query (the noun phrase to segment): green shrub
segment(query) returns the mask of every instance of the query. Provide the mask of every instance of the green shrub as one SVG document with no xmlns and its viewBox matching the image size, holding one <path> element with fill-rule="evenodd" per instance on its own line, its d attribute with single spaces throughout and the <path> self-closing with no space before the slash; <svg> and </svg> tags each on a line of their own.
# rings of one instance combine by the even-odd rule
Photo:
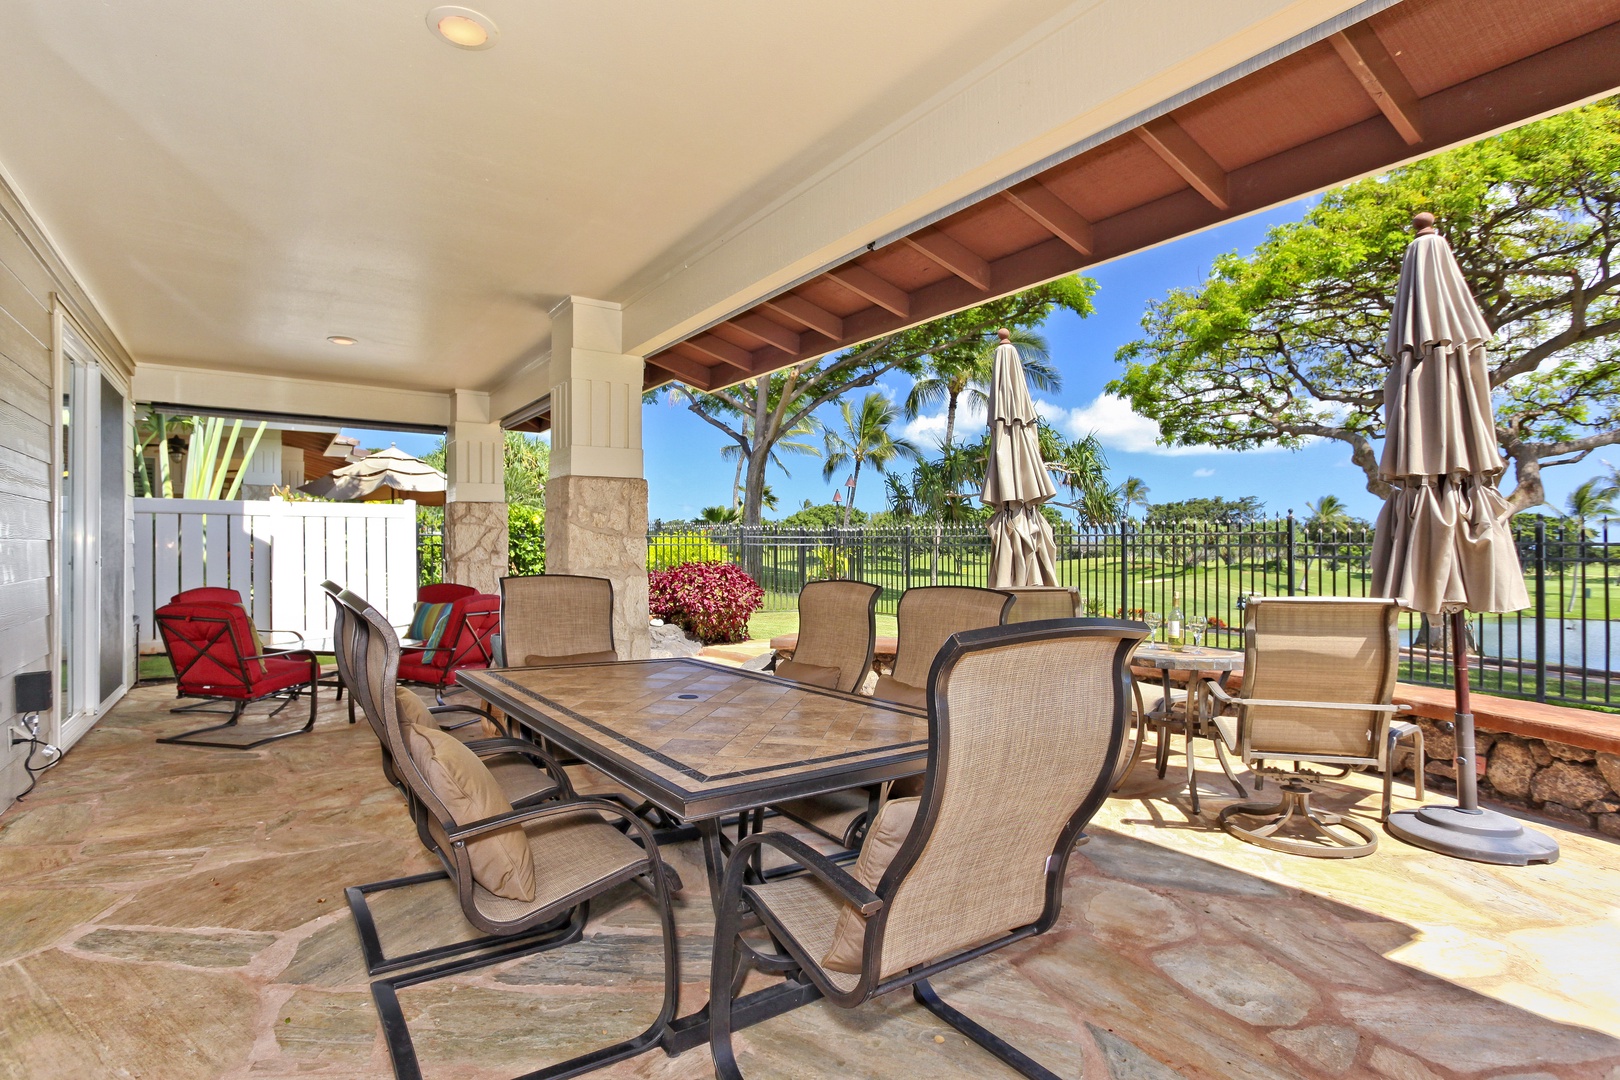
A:
<svg viewBox="0 0 1620 1080">
<path fill-rule="evenodd" d="M 730 562 L 729 553 L 726 547 L 711 540 L 708 535 L 700 532 L 656 533 L 649 543 L 646 568 L 650 571 L 664 570 L 687 563 L 697 563 Z"/>
<path fill-rule="evenodd" d="M 510 505 L 508 509 L 509 517 L 509 571 L 512 575 L 527 576 L 543 574 L 545 570 L 544 524 L 545 514 L 543 509 L 527 505 Z"/>
</svg>

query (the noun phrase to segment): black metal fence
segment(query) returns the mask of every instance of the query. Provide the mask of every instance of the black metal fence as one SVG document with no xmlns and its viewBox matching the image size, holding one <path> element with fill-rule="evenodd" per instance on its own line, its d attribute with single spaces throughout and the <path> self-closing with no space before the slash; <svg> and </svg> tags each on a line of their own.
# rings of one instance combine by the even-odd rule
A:
<svg viewBox="0 0 1620 1080">
<path fill-rule="evenodd" d="M 1250 595 L 1368 595 L 1372 538 L 1370 529 L 1319 529 L 1291 516 L 1232 527 L 1197 523 L 1159 528 L 1133 520 L 1105 528 L 1059 527 L 1056 531 L 1059 583 L 1079 589 L 1087 614 L 1142 616 L 1168 612 L 1178 598 L 1185 615 L 1209 619 L 1211 644 L 1241 647 L 1242 607 Z M 1516 526 L 1516 538 L 1533 606 L 1519 614 L 1470 616 L 1472 678 L 1476 688 L 1493 693 L 1571 705 L 1620 709 L 1620 677 L 1614 663 L 1618 523 L 1537 519 Z M 988 584 L 990 550 L 983 526 L 915 526 L 817 530 L 720 526 L 649 532 L 649 567 L 657 568 L 690 561 L 722 560 L 737 563 L 765 587 L 765 611 L 792 611 L 801 586 L 820 577 L 853 577 L 883 586 L 878 611 L 892 614 L 904 589 L 925 584 Z M 1449 686 L 1451 677 L 1444 621 L 1404 616 L 1403 680 Z"/>
</svg>

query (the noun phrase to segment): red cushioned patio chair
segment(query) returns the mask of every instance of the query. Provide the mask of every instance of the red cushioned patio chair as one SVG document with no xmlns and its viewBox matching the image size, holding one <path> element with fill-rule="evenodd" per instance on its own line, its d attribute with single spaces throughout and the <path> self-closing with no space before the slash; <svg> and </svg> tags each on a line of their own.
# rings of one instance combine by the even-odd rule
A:
<svg viewBox="0 0 1620 1080">
<path fill-rule="evenodd" d="M 500 599 L 497 595 L 476 593 L 455 600 L 440 622 L 441 630 L 436 639 L 419 646 L 402 648 L 399 668 L 399 682 L 433 687 L 437 704 L 446 707 L 445 692 L 455 688 L 455 673 L 462 668 L 486 668 L 493 664 L 494 639 L 500 632 Z M 455 706 L 479 714 L 494 719 L 488 711 L 469 706 Z"/>
<path fill-rule="evenodd" d="M 205 699 L 197 704 L 176 707 L 172 712 L 213 711 L 212 702 L 230 702 L 227 721 L 156 740 L 163 743 L 236 749 L 246 749 L 311 730 L 315 722 L 320 665 L 314 653 L 307 649 L 275 650 L 264 648 L 236 592 L 223 589 L 198 589 L 183 593 L 153 614 L 176 675 L 178 696 Z M 269 715 L 276 715 L 308 688 L 311 710 L 306 725 L 246 742 L 201 738 L 213 732 L 235 727 L 248 704 L 276 696 L 285 700 Z"/>
</svg>

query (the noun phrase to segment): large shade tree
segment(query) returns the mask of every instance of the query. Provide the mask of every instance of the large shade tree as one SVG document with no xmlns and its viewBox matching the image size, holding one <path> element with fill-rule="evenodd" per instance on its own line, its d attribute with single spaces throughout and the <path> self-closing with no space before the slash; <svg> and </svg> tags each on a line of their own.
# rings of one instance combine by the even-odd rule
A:
<svg viewBox="0 0 1620 1080">
<path fill-rule="evenodd" d="M 838 353 L 794 365 L 774 374 L 749 379 L 727 388 L 705 393 L 675 383 L 668 391 L 670 397 L 722 432 L 737 446 L 745 459 L 742 507 L 743 524 L 758 525 L 761 517 L 761 497 L 770 456 L 781 440 L 792 436 L 817 410 L 856 389 L 872 385 L 892 371 L 919 377 L 928 356 L 969 344 L 993 343 L 998 326 L 1024 331 L 1038 326 L 1059 307 L 1088 316 L 1095 285 L 1089 278 L 1065 277 L 1038 287 L 869 341 Z"/>
<path fill-rule="evenodd" d="M 1217 444 L 1237 449 L 1328 439 L 1344 444 L 1374 495 L 1387 496 L 1373 442 L 1383 435 L 1382 392 L 1389 362 L 1383 353 L 1395 285 L 1415 212 L 1433 211 L 1495 336 L 1487 353 L 1501 452 L 1512 468 L 1508 501 L 1516 512 L 1544 502 L 1542 469 L 1577 462 L 1598 448 L 1620 442 L 1620 288 L 1620 106 L 1606 100 L 1330 192 L 1298 223 L 1276 227 L 1252 256 L 1222 256 L 1201 288 L 1175 291 L 1150 306 L 1142 322 L 1147 335 L 1119 350 L 1128 369 L 1109 389 L 1126 396 L 1136 411 L 1158 421 L 1163 439 L 1171 445 Z"/>
</svg>

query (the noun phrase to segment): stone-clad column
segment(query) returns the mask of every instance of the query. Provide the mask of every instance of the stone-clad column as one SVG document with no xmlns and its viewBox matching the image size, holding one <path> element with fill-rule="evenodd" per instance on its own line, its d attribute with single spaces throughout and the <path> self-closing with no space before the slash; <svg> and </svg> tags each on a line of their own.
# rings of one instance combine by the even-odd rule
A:
<svg viewBox="0 0 1620 1080">
<path fill-rule="evenodd" d="M 545 529 L 547 571 L 609 578 L 614 584 L 614 639 L 621 659 L 645 659 L 650 653 L 646 564 L 647 486 L 643 474 L 641 431 L 642 357 L 622 354 L 621 313 L 618 305 L 572 296 L 552 311 L 552 353 L 550 361 L 552 438 Z"/>
<path fill-rule="evenodd" d="M 447 581 L 469 585 L 485 593 L 499 593 L 499 580 L 508 572 L 508 523 L 503 460 L 504 435 L 497 421 L 491 419 L 488 394 L 457 389 L 446 444 L 447 493 L 445 511 L 444 546 Z"/>
</svg>

